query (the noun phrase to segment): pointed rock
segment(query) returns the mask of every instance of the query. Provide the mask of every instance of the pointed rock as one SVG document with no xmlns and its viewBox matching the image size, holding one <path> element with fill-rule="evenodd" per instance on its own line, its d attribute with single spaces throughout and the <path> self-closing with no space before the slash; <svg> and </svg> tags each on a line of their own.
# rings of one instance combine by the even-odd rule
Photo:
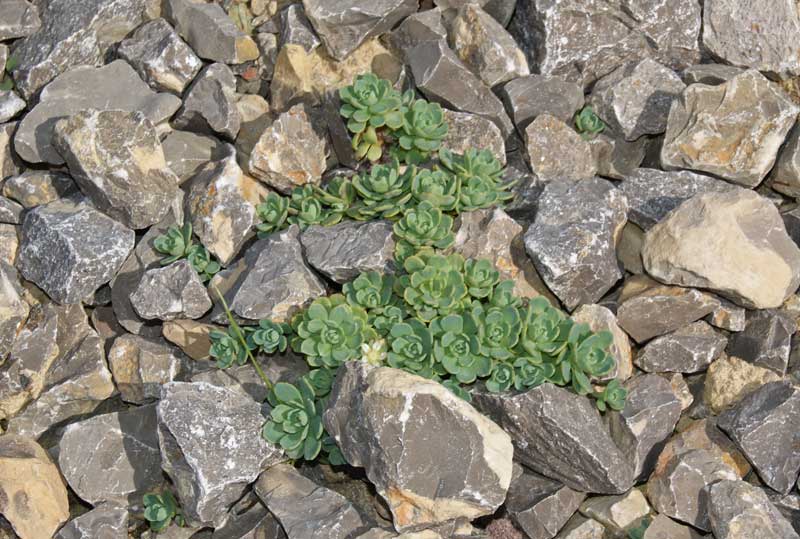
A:
<svg viewBox="0 0 800 539">
<path fill-rule="evenodd" d="M 53 539 L 112 539 L 116 537 L 124 537 L 128 532 L 129 515 L 126 507 L 113 504 L 104 504 L 71 520 L 55 535 Z"/>
<path fill-rule="evenodd" d="M 172 320 L 181 318 L 198 319 L 212 307 L 211 300 L 202 281 L 188 260 L 183 259 L 161 268 L 155 268 L 145 272 L 138 286 L 130 296 L 131 305 L 140 317 L 149 320 Z"/>
<path fill-rule="evenodd" d="M 728 342 L 725 336 L 714 330 L 706 322 L 698 321 L 673 332 L 656 338 L 646 344 L 637 355 L 635 362 L 638 367 L 647 372 L 668 372 L 691 373 L 703 371 L 724 352 Z"/>
<path fill-rule="evenodd" d="M 796 539 L 800 536 L 769 500 L 764 491 L 743 481 L 721 481 L 709 488 L 709 516 L 714 537 L 720 539 Z"/>
<path fill-rule="evenodd" d="M 762 310 L 758 311 L 749 311 L 746 316 L 746 324 L 744 330 L 732 336 L 728 349 L 728 353 L 758 366 L 770 369 L 782 376 L 786 373 L 791 347 L 791 340 L 797 329 L 796 319 L 787 311 L 779 310 Z"/>
<path fill-rule="evenodd" d="M 214 63 L 204 68 L 194 81 L 187 91 L 182 106 L 173 123 L 177 128 L 204 133 L 217 133 L 231 140 L 235 139 L 240 129 L 241 120 L 236 103 L 236 79 L 231 69 L 223 63 Z"/>
<path fill-rule="evenodd" d="M 123 400 L 130 403 L 141 404 L 160 398 L 160 389 L 163 384 L 173 381 L 189 367 L 180 351 L 162 341 L 149 340 L 136 335 L 124 334 L 115 339 L 108 353 L 108 363 L 117 387 Z"/>
<path fill-rule="evenodd" d="M 520 470 L 522 473 L 512 481 L 505 504 L 507 511 L 516 525 L 531 539 L 550 539 L 560 530 L 577 510 L 586 496 L 583 492 L 578 492 L 555 481 L 531 472 Z"/>
<path fill-rule="evenodd" d="M 546 113 L 540 115 L 527 126 L 525 133 L 527 155 L 531 168 L 536 175 L 546 180 L 579 180 L 592 178 L 597 173 L 597 167 L 591 145 L 569 126 L 562 121 Z M 561 152 L 566 152 L 572 157 L 566 160 L 561 158 Z"/>
</svg>

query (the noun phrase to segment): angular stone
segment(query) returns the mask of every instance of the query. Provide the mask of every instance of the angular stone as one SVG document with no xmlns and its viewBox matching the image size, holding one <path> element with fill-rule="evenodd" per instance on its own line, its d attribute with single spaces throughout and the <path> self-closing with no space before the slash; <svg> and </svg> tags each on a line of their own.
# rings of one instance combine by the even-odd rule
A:
<svg viewBox="0 0 800 539">
<path fill-rule="evenodd" d="M 595 85 L 590 102 L 596 112 L 608 125 L 612 130 L 623 134 L 626 140 L 633 141 L 644 135 L 656 135 L 666 131 L 668 116 L 672 102 L 683 92 L 685 85 L 676 73 L 650 58 L 621 67 L 602 79 Z"/>
<path fill-rule="evenodd" d="M 720 481 L 708 490 L 708 507 L 711 526 L 714 536 L 719 539 L 796 539 L 800 536 L 769 500 L 764 491 L 743 481 Z"/>
<path fill-rule="evenodd" d="M 690 408 L 694 401 L 694 397 L 689 386 L 684 377 L 681 373 L 661 373 L 660 375 L 668 381 L 674 394 L 680 403 L 682 412 Z"/>
<path fill-rule="evenodd" d="M 58 460 L 60 468 L 70 486 L 81 499 L 93 505 L 103 502 L 116 502 L 120 503 L 139 502 L 143 494 L 161 485 L 163 481 L 161 470 L 161 457 L 156 429 L 156 412 L 154 404 L 121 412 L 99 415 L 70 425 L 66 428 L 59 444 Z"/>
<path fill-rule="evenodd" d="M 641 539 L 702 539 L 702 536 L 691 528 L 677 523 L 671 519 L 663 515 L 656 515 L 651 521 Z"/>
<path fill-rule="evenodd" d="M 368 529 L 355 507 L 344 496 L 317 484 L 300 474 L 293 466 L 286 464 L 279 464 L 262 473 L 254 487 L 255 491 L 270 511 L 280 522 L 289 539 L 346 539 Z"/>
<path fill-rule="evenodd" d="M 629 219 L 647 231 L 661 221 L 674 209 L 682 203 L 699 193 L 716 192 L 722 192 L 735 189 L 728 183 L 718 179 L 688 171 L 665 171 L 649 168 L 639 168 L 624 178 L 619 187 L 626 195 L 630 204 Z"/>
<path fill-rule="evenodd" d="M 236 161 L 235 152 L 231 146 L 227 146 L 227 154 L 224 159 L 209 163 L 196 174 L 189 185 L 189 192 L 186 203 L 187 217 L 191 219 L 194 232 L 208 251 L 218 259 L 222 265 L 227 265 L 234 259 L 245 242 L 254 236 L 254 225 L 259 222 L 255 208 L 270 191 L 253 178 L 243 173 Z"/>
<path fill-rule="evenodd" d="M 214 328 L 214 326 L 190 320 L 181 320 L 165 321 L 162 329 L 164 338 L 176 345 L 188 356 L 193 359 L 198 360 L 209 359 L 209 351 L 211 344 L 209 334 Z"/>
<path fill-rule="evenodd" d="M 117 52 L 119 56 L 127 61 L 134 67 L 141 78 L 157 91 L 166 91 L 180 95 L 202 68 L 202 62 L 166 21 L 160 18 L 148 22 L 141 26 L 127 38 L 120 43 Z"/>
<path fill-rule="evenodd" d="M 508 138 L 514 131 L 514 127 L 504 108 L 503 104 L 479 78 L 471 72 L 448 46 L 445 41 L 419 43 L 408 54 L 411 69 L 417 88 L 429 99 L 440 103 L 444 106 L 457 111 L 473 113 L 489 119 L 500 129 L 504 138 Z"/>
<path fill-rule="evenodd" d="M 35 32 L 41 25 L 38 8 L 27 0 L 6 0 L 0 7 L 0 41 L 4 41 L 16 38 L 29 36 Z"/>
<path fill-rule="evenodd" d="M 750 70 L 719 86 L 693 85 L 688 87 L 670 110 L 667 130 L 661 153 L 662 166 L 669 169 L 691 169 L 710 173 L 744 186 L 755 187 L 762 181 L 773 166 L 780 147 L 794 123 L 800 108 L 775 84 L 756 71 Z"/>
<path fill-rule="evenodd" d="M 588 498 L 580 507 L 580 511 L 584 516 L 594 519 L 602 524 L 613 533 L 622 534 L 625 529 L 634 525 L 637 521 L 650 513 L 650 506 L 641 491 L 637 489 L 633 489 L 626 494 L 615 496 L 603 496 Z"/>
<path fill-rule="evenodd" d="M 11 123 L 0 124 L 0 180 L 16 174 L 20 173 L 20 163 L 15 148 L 12 144 L 12 137 L 17 130 L 18 122 L 9 122 Z"/>
<path fill-rule="evenodd" d="M 723 480 L 739 480 L 736 472 L 722 460 L 720 452 L 697 449 L 675 456 L 669 460 L 662 470 L 658 468 L 647 483 L 647 495 L 654 508 L 659 512 L 708 532 L 710 528 L 708 516 L 708 486 Z"/>
<path fill-rule="evenodd" d="M 149 320 L 172 320 L 180 318 L 198 319 L 212 307 L 211 300 L 202 281 L 188 260 L 182 259 L 167 266 L 148 270 L 144 274 L 138 286 L 130 296 L 131 305 L 140 317 Z"/>
<path fill-rule="evenodd" d="M 19 227 L 15 225 L 5 224 L 0 224 L 0 260 L 10 265 L 15 264 L 19 245 L 19 239 L 17 231 Z"/>
<path fill-rule="evenodd" d="M 531 539 L 550 539 L 561 529 L 577 510 L 581 503 L 587 497 L 584 493 L 575 491 L 557 482 L 537 474 L 523 471 L 521 475 L 513 479 L 508 494 L 505 504 L 506 510 L 516 525 Z"/>
<path fill-rule="evenodd" d="M 145 0 L 54 0 L 48 2 L 42 12 L 42 25 L 35 33 L 21 40 L 14 50 L 14 56 L 18 63 L 13 72 L 16 87 L 26 100 L 33 97 L 41 88 L 70 69 L 79 66 L 101 65 L 108 50 L 122 39 L 131 31 L 143 22 Z"/>
<path fill-rule="evenodd" d="M 762 386 L 748 395 L 720 416 L 718 424 L 741 449 L 763 481 L 773 489 L 786 494 L 793 488 L 800 472 L 800 457 L 794 449 L 800 442 L 800 392 L 787 382 L 772 382 Z"/>
<path fill-rule="evenodd" d="M 605 527 L 601 524 L 593 519 L 588 519 L 579 514 L 575 514 L 558 534 L 555 539 L 604 539 L 605 535 Z"/>
<path fill-rule="evenodd" d="M 789 237 L 777 209 L 768 201 L 750 190 L 737 189 L 719 193 L 699 194 L 684 202 L 663 220 L 648 231 L 642 253 L 644 265 L 649 274 L 666 283 L 707 288 L 742 306 L 750 308 L 778 308 L 800 285 L 800 250 Z"/>
<path fill-rule="evenodd" d="M 539 210 L 534 221 L 525 234 L 525 246 L 538 271 L 548 286 L 570 311 L 579 305 L 596 302 L 623 276 L 616 257 L 615 248 L 621 230 L 625 223 L 628 207 L 626 198 L 609 182 L 598 178 L 588 180 L 551 182 L 545 188 L 539 202 Z"/>
<path fill-rule="evenodd" d="M 717 332 L 705 322 L 698 321 L 672 332 L 649 341 L 637 355 L 635 362 L 638 367 L 647 372 L 668 372 L 693 373 L 703 371 L 724 352 L 728 342 L 724 335 Z"/>
<path fill-rule="evenodd" d="M 210 539 L 288 539 L 277 519 L 266 508 L 262 503 L 255 501 L 255 494 L 245 497 L 233 506 L 229 518 L 223 526 L 215 529 Z"/>
<path fill-rule="evenodd" d="M 28 209 L 63 198 L 69 197 L 77 192 L 75 184 L 68 175 L 56 172 L 33 170 L 27 170 L 21 174 L 7 178 L 3 185 L 3 194 L 21 204 L 24 208 Z"/>
<path fill-rule="evenodd" d="M 395 269 L 394 254 L 394 241 L 391 222 L 379 220 L 366 222 L 346 221 L 330 227 L 312 225 L 299 236 L 306 259 L 311 266 L 327 277 L 338 283 L 344 283 L 353 280 L 362 272 L 375 271 L 382 273 L 393 273 Z"/>
<path fill-rule="evenodd" d="M 113 504 L 104 504 L 71 520 L 55 535 L 54 539 L 112 539 L 116 537 L 124 537 L 128 532 L 128 508 Z"/>
<path fill-rule="evenodd" d="M 92 201 L 94 206 L 126 226 L 135 229 L 142 229 L 154 224 L 162 219 L 177 196 L 178 179 L 167 167 L 163 151 L 155 128 L 151 121 L 141 112 L 87 110 L 58 121 L 54 129 L 55 145 L 67 163 L 72 176 L 80 188 Z"/>
<path fill-rule="evenodd" d="M 541 114 L 529 124 L 525 131 L 527 150 L 527 156 L 532 170 L 537 176 L 547 180 L 555 180 L 559 179 L 578 180 L 589 179 L 593 177 L 597 171 L 597 167 L 591 145 L 576 132 L 562 121 L 548 114 Z M 571 155 L 570 159 L 562 159 L 564 154 Z"/>
<path fill-rule="evenodd" d="M 786 520 L 788 520 L 797 533 L 799 523 L 798 518 L 800 518 L 800 495 L 793 493 L 785 495 L 764 489 L 770 501 Z"/>
<path fill-rule="evenodd" d="M 478 409 L 496 421 L 513 439 L 515 450 L 515 457 L 519 462 L 537 472 L 561 482 L 572 489 L 585 492 L 608 494 L 617 494 L 625 492 L 633 485 L 634 478 L 633 469 L 628 459 L 615 444 L 595 407 L 589 399 L 554 385 L 547 383 L 522 393 L 508 394 L 474 393 L 473 398 Z"/>
<path fill-rule="evenodd" d="M 287 195 L 294 187 L 310 183 L 319 184 L 326 167 L 327 151 L 325 141 L 315 129 L 304 105 L 296 105 L 278 116 L 275 121 L 264 130 L 251 153 L 248 169 L 253 176 Z"/>
<path fill-rule="evenodd" d="M 468 404 L 437 383 L 392 368 L 373 368 L 363 362 L 349 362 L 343 365 L 335 383 L 324 418 L 324 424 L 351 465 L 366 468 L 366 475 L 391 508 L 395 529 L 401 532 L 434 525 L 461 517 L 471 520 L 479 516 L 491 514 L 503 503 L 511 480 L 513 448 L 509 436 Z"/>
<path fill-rule="evenodd" d="M 442 142 L 442 147 L 461 154 L 465 153 L 467 149 L 476 148 L 489 150 L 502 164 L 506 164 L 506 155 L 504 138 L 499 128 L 489 120 L 484 117 L 473 114 L 457 112 L 444 109 L 444 117 L 448 127 L 448 132 Z"/>
<path fill-rule="evenodd" d="M 243 493 L 246 487 L 255 480 L 263 469 L 282 461 L 282 451 L 266 442 L 259 433 L 264 422 L 260 405 L 249 397 L 235 390 L 217 387 L 203 382 L 190 383 L 172 382 L 163 386 L 161 399 L 157 406 L 159 443 L 162 451 L 162 468 L 169 475 L 176 487 L 180 503 L 188 522 L 210 524 L 218 528 L 227 517 L 227 510 Z"/>
<path fill-rule="evenodd" d="M 201 135 L 188 131 L 175 130 L 162 141 L 162 145 L 167 165 L 178 177 L 181 183 L 187 181 L 203 168 L 210 161 L 222 160 L 228 153 L 227 146 L 214 137 Z"/>
<path fill-rule="evenodd" d="M 774 167 L 770 173 L 766 182 L 769 187 L 774 190 L 791 197 L 800 197 L 800 127 L 796 126 L 790 131 L 786 140 L 780 150 Z"/>
<path fill-rule="evenodd" d="M 0 196 L 0 223 L 15 224 L 19 224 L 20 222 L 23 207 L 10 199 Z"/>
<path fill-rule="evenodd" d="M 85 204 L 64 200 L 37 207 L 26 214 L 22 227 L 22 240 L 18 264 L 23 276 L 44 290 L 51 298 L 61 303 L 76 303 L 88 296 L 113 277 L 133 247 L 134 241 L 133 231 Z"/>
<path fill-rule="evenodd" d="M 14 138 L 14 148 L 21 158 L 32 163 L 63 164 L 64 160 L 53 145 L 53 129 L 57 120 L 89 109 L 104 109 L 112 102 L 114 110 L 129 111 L 140 111 L 155 125 L 172 115 L 180 105 L 180 99 L 170 94 L 153 92 L 139 77 L 130 65 L 121 59 L 100 67 L 83 66 L 71 69 L 54 79 L 39 95 L 39 102 L 22 120 Z M 80 3 L 84 0 L 60 0 L 59 4 Z"/>
<path fill-rule="evenodd" d="M 8 90 L 0 90 L 0 123 L 6 122 L 12 119 L 26 107 L 26 102 L 17 95 L 14 91 Z"/>
<path fill-rule="evenodd" d="M 682 73 L 682 78 L 687 85 L 698 83 L 714 86 L 724 83 L 742 73 L 743 69 L 729 65 L 719 64 L 698 64 L 687 68 Z"/>
<path fill-rule="evenodd" d="M 746 325 L 746 311 L 745 309 L 726 300 L 720 298 L 720 305 L 709 315 L 708 320 L 710 324 L 718 328 L 733 332 L 743 331 Z"/>
<path fill-rule="evenodd" d="M 398 27 L 385 37 L 388 44 L 399 56 L 409 60 L 408 52 L 421 43 L 431 41 L 447 40 L 447 30 L 443 24 L 442 9 L 434 9 L 422 11 L 410 15 L 403 20 Z"/>
<path fill-rule="evenodd" d="M 189 369 L 179 350 L 162 342 L 146 339 L 136 335 L 125 334 L 116 338 L 108 353 L 108 363 L 122 400 L 136 404 L 142 404 L 160 398 L 161 385 L 175 380 Z"/>
<path fill-rule="evenodd" d="M 418 6 L 415 0 L 344 0 L 333 5 L 323 0 L 303 0 L 305 12 L 328 52 L 334 59 L 341 61 L 350 55 L 362 43 L 368 39 L 389 31 L 399 22 L 417 10 Z"/>
<path fill-rule="evenodd" d="M 515 79 L 502 86 L 499 92 L 514 123 L 519 131 L 524 132 L 529 123 L 539 116 L 545 114 L 552 116 L 566 123 L 571 123 L 575 113 L 584 106 L 584 97 L 583 88 L 578 84 L 556 77 L 533 74 Z"/>
<path fill-rule="evenodd" d="M 204 133 L 217 133 L 231 140 L 235 139 L 240 129 L 241 121 L 236 103 L 236 79 L 231 69 L 223 63 L 214 63 L 204 68 L 196 78 L 187 91 L 182 107 L 173 123 L 177 128 Z"/>
<path fill-rule="evenodd" d="M 449 41 L 456 54 L 487 86 L 492 87 L 519 77 L 528 76 L 530 73 L 526 57 L 503 26 L 477 5 L 467 3 L 458 9 L 457 15 L 449 24 Z"/>
<path fill-rule="evenodd" d="M 728 349 L 728 353 L 761 367 L 766 367 L 783 376 L 786 372 L 791 346 L 792 335 L 797 331 L 797 323 L 794 317 L 784 310 L 762 310 L 748 312 L 746 318 L 746 325 L 743 331 L 732 336 Z"/>
<path fill-rule="evenodd" d="M 67 491 L 61 478 L 58 468 L 54 465 L 45 449 L 32 439 L 15 435 L 7 434 L 0 437 L 0 490 L 4 493 L 0 500 L 0 512 L 9 522 L 20 539 L 35 539 L 52 536 L 69 517 L 69 509 Z"/>
<path fill-rule="evenodd" d="M 0 309 L 0 364 L 2 364 L 11 350 L 18 333 L 25 323 L 31 309 L 24 298 L 24 291 L 21 285 L 18 274 L 15 268 L 0 259 Z"/>
<path fill-rule="evenodd" d="M 719 413 L 740 401 L 743 397 L 768 383 L 779 380 L 780 376 L 772 370 L 763 367 L 759 367 L 734 356 L 723 355 L 713 363 L 709 367 L 704 388 L 704 401 L 714 413 Z"/>
<path fill-rule="evenodd" d="M 595 332 L 608 331 L 613 335 L 613 341 L 609 348 L 609 352 L 615 360 L 615 367 L 600 380 L 610 380 L 616 378 L 623 381 L 629 378 L 633 371 L 632 353 L 629 337 L 619 326 L 615 315 L 608 308 L 595 304 L 583 304 L 573 312 L 572 317 L 575 322 L 588 324 L 591 330 Z"/>
<path fill-rule="evenodd" d="M 281 25 L 280 46 L 282 47 L 288 44 L 300 45 L 308 54 L 322 43 L 316 34 L 301 5 L 297 4 L 291 4 L 281 11 L 280 16 Z"/>
<path fill-rule="evenodd" d="M 238 64 L 256 59 L 260 56 L 256 42 L 240 30 L 218 3 L 197 3 L 190 0 L 168 0 L 167 5 L 168 17 L 182 38 L 186 40 L 197 55 L 206 60 L 228 64 Z"/>
<path fill-rule="evenodd" d="M 632 142 L 626 140 L 620 136 L 613 137 L 611 131 L 597 135 L 588 141 L 596 162 L 598 176 L 620 180 L 624 180 L 636 171 L 643 162 L 646 155 L 649 139 L 644 137 Z"/>
</svg>

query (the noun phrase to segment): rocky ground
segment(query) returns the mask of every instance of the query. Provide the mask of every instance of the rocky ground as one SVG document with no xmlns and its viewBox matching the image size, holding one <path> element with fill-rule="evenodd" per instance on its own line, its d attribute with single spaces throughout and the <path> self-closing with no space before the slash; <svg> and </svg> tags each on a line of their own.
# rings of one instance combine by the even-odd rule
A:
<svg viewBox="0 0 800 539">
<path fill-rule="evenodd" d="M 800 324 L 800 124 L 800 14 L 796 0 L 302 0 L 0 0 L 0 515 L 0 537 L 30 539 L 202 538 L 207 539 L 696 539 L 788 539 L 800 537 L 800 358 L 795 338 Z M 383 353 L 341 365 L 323 417 L 329 461 L 287 457 L 288 449 L 259 434 L 276 401 L 246 357 L 221 370 L 209 335 L 231 323 L 248 328 L 262 319 L 286 323 L 297 310 L 340 289 L 363 271 L 402 272 L 395 257 L 397 225 L 382 219 L 308 225 L 305 205 L 288 228 L 273 226 L 259 207 L 273 193 L 288 195 L 301 185 L 330 185 L 370 169 L 351 144 L 352 125 L 340 116 L 340 89 L 365 72 L 387 80 L 398 89 L 442 105 L 449 130 L 440 146 L 458 153 L 484 148 L 506 167 L 502 178 L 514 183 L 514 199 L 457 215 L 448 252 L 491 260 L 519 297 L 545 299 L 594 331 L 610 331 L 613 368 L 598 384 L 617 378 L 628 395 L 622 408 L 599 411 L 590 397 L 553 383 L 492 392 L 489 383 L 452 387 L 383 365 Z M 271 381 L 298 382 L 309 367 L 290 349 L 254 359 Z M 159 533 L 148 529 L 146 508 L 170 504 L 174 492 L 176 519 Z M 193 241 L 196 247 L 163 262 L 171 242 Z"/>
</svg>

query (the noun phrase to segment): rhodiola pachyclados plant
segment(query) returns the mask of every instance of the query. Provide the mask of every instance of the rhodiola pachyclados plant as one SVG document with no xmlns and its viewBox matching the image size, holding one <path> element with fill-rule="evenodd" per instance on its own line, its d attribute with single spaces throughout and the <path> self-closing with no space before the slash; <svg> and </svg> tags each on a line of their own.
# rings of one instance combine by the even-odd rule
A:
<svg viewBox="0 0 800 539">
<path fill-rule="evenodd" d="M 220 264 L 215 260 L 202 244 L 194 244 L 192 237 L 192 224 L 187 221 L 180 227 L 171 225 L 166 233 L 154 238 L 153 245 L 155 250 L 167 256 L 161 260 L 161 265 L 168 265 L 180 259 L 186 258 L 204 283 L 209 280 L 221 269 Z"/>
</svg>

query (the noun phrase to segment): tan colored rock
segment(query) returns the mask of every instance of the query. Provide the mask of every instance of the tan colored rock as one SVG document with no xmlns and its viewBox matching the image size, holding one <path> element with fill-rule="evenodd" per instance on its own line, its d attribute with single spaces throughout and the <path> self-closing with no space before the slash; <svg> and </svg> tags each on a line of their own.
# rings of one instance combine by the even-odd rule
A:
<svg viewBox="0 0 800 539">
<path fill-rule="evenodd" d="M 537 176 L 548 179 L 587 179 L 593 177 L 597 170 L 596 162 L 591 145 L 580 137 L 575 131 L 562 121 L 548 114 L 542 114 L 529 124 L 525 131 L 527 146 L 527 155 L 531 168 Z"/>
<path fill-rule="evenodd" d="M 651 509 L 645 497 L 639 489 L 633 489 L 626 494 L 613 496 L 598 496 L 589 498 L 583 502 L 579 509 L 580 513 L 601 523 L 614 532 L 622 533 L 624 529 L 632 525 L 638 520 L 649 514 Z"/>
<path fill-rule="evenodd" d="M 10 224 L 0 223 L 0 260 L 10 265 L 14 265 L 17 258 L 17 254 L 19 246 L 18 226 Z"/>
<path fill-rule="evenodd" d="M 198 360 L 209 359 L 209 350 L 211 345 L 209 334 L 216 326 L 186 319 L 180 319 L 164 322 L 162 329 L 163 336 L 167 340 L 178 346 L 187 355 L 193 359 Z"/>
<path fill-rule="evenodd" d="M 43 539 L 51 537 L 70 516 L 67 491 L 58 469 L 43 448 L 31 438 L 7 434 L 0 437 L 0 511 L 11 524 L 19 539 Z"/>
<path fill-rule="evenodd" d="M 724 355 L 709 366 L 706 378 L 703 397 L 706 404 L 717 414 L 740 401 L 743 397 L 769 382 L 777 381 L 782 378 L 772 370 L 754 365 L 736 357 Z"/>
<path fill-rule="evenodd" d="M 800 282 L 800 250 L 787 234 L 779 212 L 771 202 L 751 190 L 736 189 L 725 192 L 700 194 L 684 202 L 664 219 L 647 232 L 642 253 L 645 268 L 650 275 L 665 283 L 709 289 L 745 307 L 762 309 L 779 307 L 797 289 Z"/>
<path fill-rule="evenodd" d="M 635 274 L 643 274 L 644 270 L 641 257 L 641 252 L 644 242 L 644 232 L 639 226 L 629 220 L 623 228 L 617 247 L 617 256 L 622 263 L 626 271 Z"/>
<path fill-rule="evenodd" d="M 158 399 L 162 385 L 174 380 L 185 367 L 179 350 L 165 343 L 146 339 L 136 335 L 126 334 L 116 338 L 108 353 L 108 363 L 116 385 L 124 401 L 139 404 Z"/>
<path fill-rule="evenodd" d="M 633 366 L 631 346 L 629 336 L 618 326 L 616 316 L 608 308 L 595 304 L 583 304 L 572 313 L 573 320 L 580 323 L 587 323 L 593 332 L 610 331 L 614 339 L 609 349 L 616 362 L 616 367 L 600 380 L 609 380 L 615 378 L 622 380 L 628 379 L 633 374 Z"/>
</svg>

